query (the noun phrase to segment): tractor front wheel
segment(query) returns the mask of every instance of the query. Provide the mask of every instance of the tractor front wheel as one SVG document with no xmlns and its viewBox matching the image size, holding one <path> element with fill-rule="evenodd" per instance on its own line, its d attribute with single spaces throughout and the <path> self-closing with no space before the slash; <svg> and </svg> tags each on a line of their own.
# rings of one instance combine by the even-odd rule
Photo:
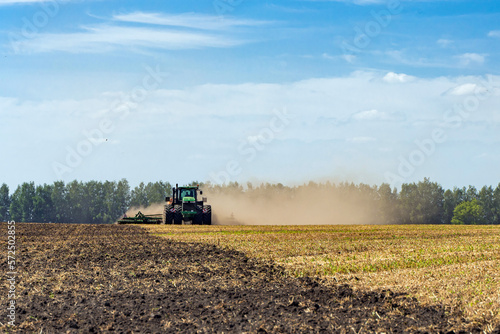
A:
<svg viewBox="0 0 500 334">
<path fill-rule="evenodd" d="M 174 218 L 173 216 L 174 224 L 178 225 L 182 225 L 182 207 L 179 205 L 175 205 L 174 210 L 175 208 Z"/>
</svg>

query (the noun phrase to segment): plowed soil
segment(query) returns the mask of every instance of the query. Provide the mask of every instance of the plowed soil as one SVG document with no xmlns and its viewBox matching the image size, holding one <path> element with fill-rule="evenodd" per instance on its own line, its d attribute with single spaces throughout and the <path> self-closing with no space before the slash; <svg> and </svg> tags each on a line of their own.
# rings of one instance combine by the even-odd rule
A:
<svg viewBox="0 0 500 334">
<path fill-rule="evenodd" d="M 353 290 L 349 285 L 337 285 L 334 281 L 287 277 L 280 266 L 247 257 L 243 253 L 206 244 L 174 242 L 148 234 L 144 229 L 136 226 L 105 225 L 16 224 L 17 255 L 17 291 L 16 327 L 6 327 L 7 283 L 2 276 L 0 332 L 25 333 L 95 333 L 106 332 L 129 333 L 159 333 L 172 332 L 195 333 L 374 333 L 416 333 L 429 332 L 480 333 L 485 329 L 467 324 L 459 312 L 440 305 L 425 307 L 412 298 L 385 290 L 369 292 Z M 6 255 L 7 243 L 4 237 L 0 244 Z M 7 258 L 3 255 L 0 265 L 7 269 Z M 6 224 L 2 224 L 2 231 L 7 231 Z"/>
</svg>

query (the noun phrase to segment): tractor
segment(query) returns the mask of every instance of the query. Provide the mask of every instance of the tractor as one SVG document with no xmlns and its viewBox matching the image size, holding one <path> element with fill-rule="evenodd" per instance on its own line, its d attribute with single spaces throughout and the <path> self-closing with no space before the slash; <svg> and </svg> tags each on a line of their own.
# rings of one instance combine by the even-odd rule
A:
<svg viewBox="0 0 500 334">
<path fill-rule="evenodd" d="M 211 205 L 204 205 L 207 201 L 207 197 L 202 197 L 202 200 L 198 201 L 198 191 L 200 196 L 204 193 L 199 189 L 199 185 L 195 186 L 188 186 L 180 187 L 176 183 L 176 187 L 172 189 L 172 197 L 166 197 L 165 199 L 167 203 L 164 208 L 163 219 L 163 224 L 177 224 L 190 223 L 194 225 L 211 225 L 212 223 Z"/>
</svg>

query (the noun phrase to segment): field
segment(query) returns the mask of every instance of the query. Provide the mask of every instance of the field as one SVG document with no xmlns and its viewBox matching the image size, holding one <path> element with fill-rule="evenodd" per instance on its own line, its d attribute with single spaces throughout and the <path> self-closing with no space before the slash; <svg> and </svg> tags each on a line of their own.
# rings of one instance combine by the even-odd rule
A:
<svg viewBox="0 0 500 334">
<path fill-rule="evenodd" d="M 384 289 L 414 297 L 424 305 L 447 305 L 452 310 L 460 310 L 468 323 L 482 324 L 485 330 L 491 331 L 496 324 L 500 324 L 500 226 L 399 225 L 352 226 L 327 226 L 146 226 L 153 234 L 177 241 L 207 243 L 238 250 L 252 257 L 272 260 L 284 267 L 289 275 L 298 277 L 307 276 L 317 276 L 343 283 L 347 283 L 356 289 L 364 291 L 374 291 Z"/>
<path fill-rule="evenodd" d="M 217 332 L 348 333 L 455 332 L 500 332 L 498 314 L 499 229 L 488 227 L 477 228 L 372 226 L 368 227 L 334 226 L 265 226 L 149 226 L 145 227 L 113 225 L 17 224 L 16 229 L 17 265 L 16 296 L 16 327 L 7 327 L 7 281 L 2 277 L 0 333 L 86 333 L 109 332 L 134 333 L 185 332 L 196 333 Z M 7 249 L 7 242 L 4 237 L 0 242 L 1 249 Z M 1 267 L 7 269 L 7 258 L 2 256 Z M 6 224 L 1 224 L 2 232 L 7 230 Z"/>
</svg>

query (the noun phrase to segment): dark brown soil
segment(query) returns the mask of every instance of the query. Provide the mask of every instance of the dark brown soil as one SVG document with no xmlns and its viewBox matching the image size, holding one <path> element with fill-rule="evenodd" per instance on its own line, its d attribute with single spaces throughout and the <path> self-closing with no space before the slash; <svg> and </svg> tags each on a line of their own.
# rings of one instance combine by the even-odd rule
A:
<svg viewBox="0 0 500 334">
<path fill-rule="evenodd" d="M 384 290 L 373 292 L 354 291 L 350 286 L 309 278 L 296 279 L 284 276 L 282 269 L 272 264 L 247 258 L 243 253 L 203 244 L 178 243 L 150 235 L 139 227 L 116 225 L 90 225 L 16 224 L 17 254 L 18 259 L 16 327 L 7 327 L 6 306 L 0 310 L 0 332 L 31 333 L 95 333 L 106 332 L 129 333 L 160 333 L 171 332 L 194 333 L 333 333 L 363 333 L 482 332 L 480 326 L 467 324 L 460 314 L 440 305 L 424 308 L 416 300 Z M 6 281 L 2 276 L 1 304 L 7 305 Z M 5 255 L 1 263 L 2 268 L 8 268 Z M 7 249 L 6 241 L 2 239 L 1 248 Z M 6 225 L 2 224 L 2 231 L 6 232 Z"/>
</svg>

